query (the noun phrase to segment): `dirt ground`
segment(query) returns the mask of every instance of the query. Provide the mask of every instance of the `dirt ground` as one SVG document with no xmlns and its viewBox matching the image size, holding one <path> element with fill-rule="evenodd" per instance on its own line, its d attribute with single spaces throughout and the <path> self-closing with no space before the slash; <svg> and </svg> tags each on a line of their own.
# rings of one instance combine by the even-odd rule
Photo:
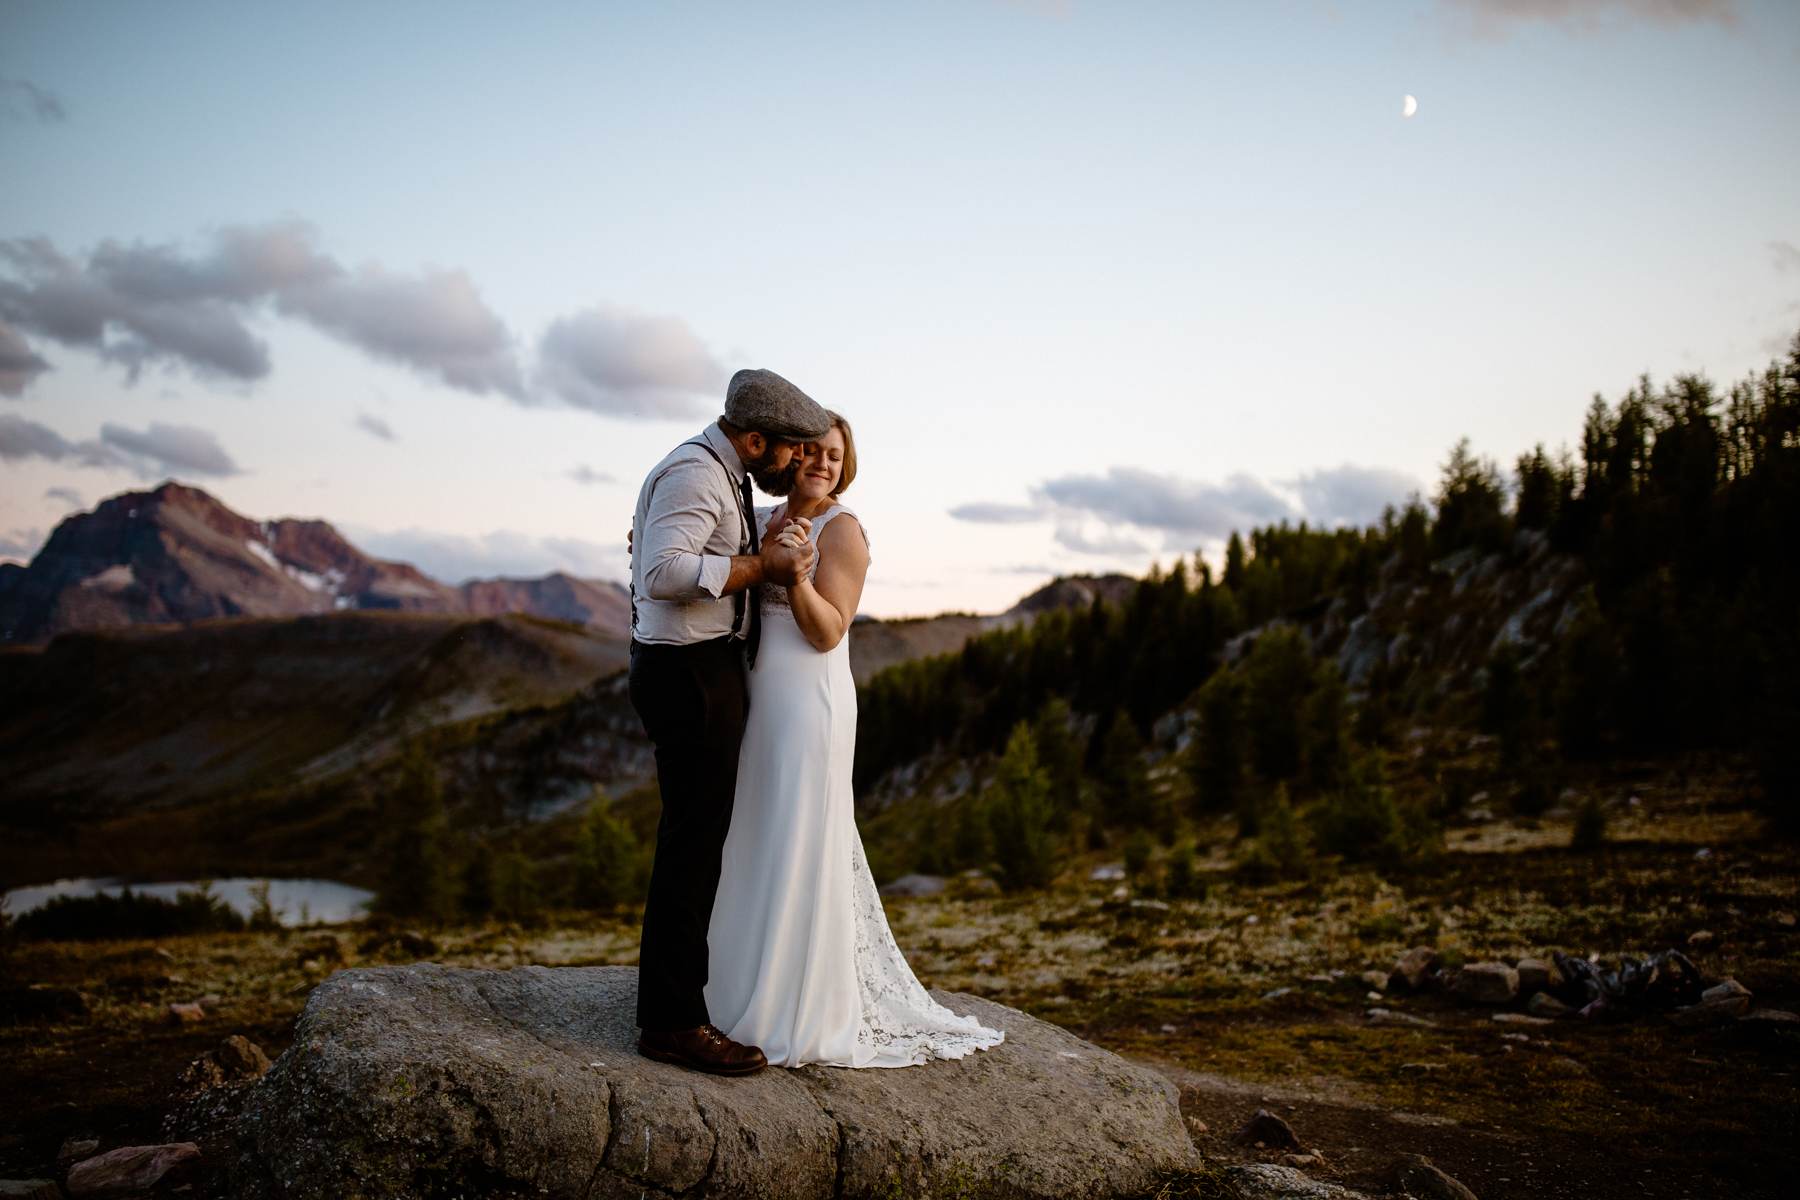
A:
<svg viewBox="0 0 1800 1200">
<path fill-rule="evenodd" d="M 1616 1022 L 1505 1023 L 1439 992 L 1403 997 L 1372 986 L 1408 945 L 1433 946 L 1448 963 L 1564 952 L 1601 958 L 1685 947 L 1709 978 L 1736 977 L 1762 1007 L 1800 1011 L 1800 958 L 1795 954 L 1800 862 L 1731 796 L 1698 789 L 1691 779 L 1645 779 L 1615 798 L 1610 843 L 1594 854 L 1569 850 L 1567 817 L 1479 819 L 1450 830 L 1441 862 L 1406 875 L 1330 870 L 1309 881 L 1250 886 L 1230 872 L 1228 829 L 1204 830 L 1206 898 L 1159 898 L 1150 883 L 1090 879 L 1104 854 L 1077 865 L 1048 891 L 1005 897 L 962 883 L 940 896 L 888 902 L 894 933 L 924 982 L 1013 1005 L 1168 1074 L 1200 1149 L 1221 1161 L 1281 1157 L 1237 1144 L 1233 1136 L 1258 1107 L 1280 1114 L 1322 1159 L 1308 1173 L 1378 1194 L 1391 1190 L 1396 1155 L 1422 1153 L 1484 1198 L 1788 1196 L 1800 1123 L 1800 1033 L 1759 1022 L 1682 1030 L 1657 1014 Z M 51 1022 L 0 1015 L 0 1179 L 56 1175 L 56 1149 L 70 1135 L 98 1136 L 102 1148 L 153 1141 L 180 1068 L 233 1032 L 246 1035 L 274 1058 L 285 1048 L 307 992 L 336 969 L 410 960 L 397 946 L 364 952 L 368 929 L 340 928 L 87 944 L 20 944 L 3 967 L 12 987 L 38 983 L 78 988 L 89 998 L 86 1018 Z M 436 931 L 435 961 L 498 968 L 635 962 L 637 937 L 632 921 L 573 914 L 534 928 L 492 925 Z M 199 1024 L 171 1024 L 168 1003 L 208 998 Z M 1429 1024 L 1370 1018 L 1376 1007 Z"/>
</svg>

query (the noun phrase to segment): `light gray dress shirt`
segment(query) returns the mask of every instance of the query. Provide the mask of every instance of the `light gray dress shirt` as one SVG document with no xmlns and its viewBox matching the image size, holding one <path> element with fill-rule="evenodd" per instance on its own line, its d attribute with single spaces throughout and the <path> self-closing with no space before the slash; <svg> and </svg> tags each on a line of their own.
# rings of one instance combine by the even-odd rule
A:
<svg viewBox="0 0 1800 1200">
<path fill-rule="evenodd" d="M 738 600 L 721 592 L 730 574 L 730 557 L 750 553 L 750 526 L 755 514 L 744 512 L 740 488 L 745 469 L 736 448 L 714 422 L 699 434 L 718 455 L 718 459 L 691 441 L 678 446 L 651 470 L 642 484 L 634 513 L 631 581 L 636 617 L 633 639 L 644 643 L 691 644 L 743 631 L 737 618 Z"/>
</svg>

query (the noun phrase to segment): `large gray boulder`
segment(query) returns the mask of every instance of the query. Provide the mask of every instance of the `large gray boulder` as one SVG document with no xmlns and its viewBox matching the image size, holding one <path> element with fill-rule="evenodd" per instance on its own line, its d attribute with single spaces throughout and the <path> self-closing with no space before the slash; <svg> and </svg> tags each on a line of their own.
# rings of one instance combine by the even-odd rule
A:
<svg viewBox="0 0 1800 1200">
<path fill-rule="evenodd" d="M 1177 1108 L 1177 1089 L 1163 1077 L 1014 1009 L 964 994 L 933 992 L 939 1001 L 1006 1032 L 1002 1045 L 967 1057 L 900 1069 L 770 1068 L 746 1078 L 722 1078 L 654 1062 L 635 1054 L 635 967 L 474 969 L 424 964 L 341 970 L 312 991 L 290 1047 L 261 1079 L 216 1094 L 171 1119 L 206 1126 L 193 1133 L 223 1166 L 226 1194 L 247 1199 L 483 1196 L 491 1200 L 662 1196 L 787 1198 L 934 1195 L 1029 1197 L 1120 1197 L 1144 1193 L 1163 1173 L 1199 1163 Z"/>
</svg>

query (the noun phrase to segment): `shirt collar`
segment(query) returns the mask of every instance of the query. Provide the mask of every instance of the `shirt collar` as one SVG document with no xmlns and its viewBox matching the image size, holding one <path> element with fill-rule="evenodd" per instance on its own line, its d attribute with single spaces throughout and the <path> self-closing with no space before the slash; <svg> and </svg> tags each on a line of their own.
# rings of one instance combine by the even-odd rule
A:
<svg viewBox="0 0 1800 1200">
<path fill-rule="evenodd" d="M 731 473 L 734 480 L 740 479 L 745 473 L 746 469 L 736 447 L 715 422 L 703 428 L 701 435 L 714 449 L 720 456 L 721 460 Z"/>
</svg>

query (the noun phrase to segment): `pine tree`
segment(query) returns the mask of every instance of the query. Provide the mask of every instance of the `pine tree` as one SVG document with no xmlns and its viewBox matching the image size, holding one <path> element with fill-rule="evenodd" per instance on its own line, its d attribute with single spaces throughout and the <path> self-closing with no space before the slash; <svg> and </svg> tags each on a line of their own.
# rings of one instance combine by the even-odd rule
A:
<svg viewBox="0 0 1800 1200">
<path fill-rule="evenodd" d="M 1235 671 L 1219 671 L 1212 676 L 1197 694 L 1199 729 L 1190 761 L 1190 769 L 1195 788 L 1196 807 L 1201 812 L 1224 812 L 1236 808 L 1245 789 L 1246 757 L 1242 684 Z"/>
<path fill-rule="evenodd" d="M 1050 782 L 1039 762 L 1035 742 L 1029 726 L 1022 721 L 1014 727 L 987 794 L 985 806 L 991 827 L 998 883 L 1007 891 L 1046 885 L 1055 874 L 1055 844 L 1048 826 L 1051 814 Z"/>
<path fill-rule="evenodd" d="M 452 912 L 454 897 L 447 851 L 448 825 L 439 773 L 419 741 L 409 742 L 400 759 L 397 780 L 383 803 L 389 831 L 385 871 L 374 906 L 377 911 L 433 922 L 447 920 Z"/>
<path fill-rule="evenodd" d="M 494 872 L 495 914 L 501 917 L 516 920 L 529 920 L 538 914 L 543 903 L 536 862 L 522 851 L 515 840 L 509 848 L 495 859 Z"/>
<path fill-rule="evenodd" d="M 638 898 L 639 848 L 630 827 L 607 811 L 603 795 L 588 810 L 576 834 L 573 847 L 574 874 L 571 900 L 577 907 L 601 910 Z"/>
<path fill-rule="evenodd" d="M 1154 797 L 1143 756 L 1144 744 L 1135 724 L 1124 710 L 1115 713 L 1104 734 L 1098 776 L 1106 818 L 1109 823 L 1129 828 L 1144 828 L 1155 824 Z"/>
<path fill-rule="evenodd" d="M 1068 704 L 1060 695 L 1053 695 L 1040 709 L 1032 726 L 1039 759 L 1049 781 L 1054 826 L 1059 829 L 1067 829 L 1071 819 L 1082 807 L 1082 751 L 1072 731 L 1074 716 Z"/>
</svg>

